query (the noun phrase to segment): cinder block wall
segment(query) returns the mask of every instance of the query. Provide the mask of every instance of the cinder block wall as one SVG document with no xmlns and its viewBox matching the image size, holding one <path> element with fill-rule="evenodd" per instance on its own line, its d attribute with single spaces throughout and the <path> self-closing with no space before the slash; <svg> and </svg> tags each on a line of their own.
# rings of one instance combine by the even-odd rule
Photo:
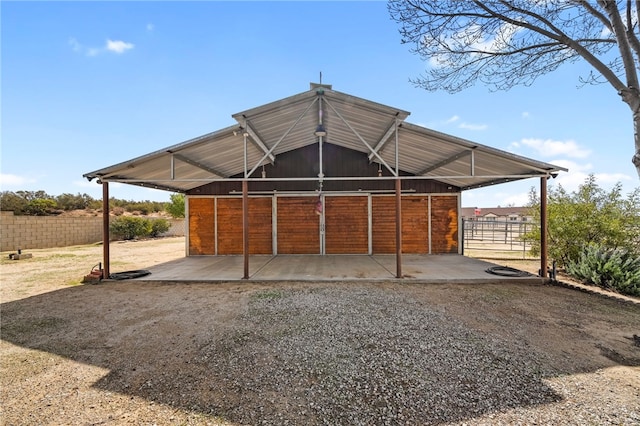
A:
<svg viewBox="0 0 640 426">
<path fill-rule="evenodd" d="M 0 217 L 0 251 L 10 251 L 70 246 L 74 245 L 89 244 L 102 241 L 102 217 L 70 217 L 48 216 L 15 216 L 12 212 L 2 211 Z M 179 219 L 170 220 L 172 227 L 164 236 L 179 236 L 184 235 L 184 219 Z"/>
</svg>

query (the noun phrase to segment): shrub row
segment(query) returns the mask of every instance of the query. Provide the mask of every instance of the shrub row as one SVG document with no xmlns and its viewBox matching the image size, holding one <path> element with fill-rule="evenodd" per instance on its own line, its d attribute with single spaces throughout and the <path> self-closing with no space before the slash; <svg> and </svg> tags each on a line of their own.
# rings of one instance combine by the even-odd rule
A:
<svg viewBox="0 0 640 426">
<path fill-rule="evenodd" d="M 633 296 L 640 296 L 640 256 L 623 249 L 609 249 L 596 244 L 589 244 L 582 252 L 578 259 L 567 264 L 567 272 L 573 276 L 584 281 L 585 283 L 595 285 Z"/>
<path fill-rule="evenodd" d="M 170 225 L 168 221 L 164 219 L 150 219 L 141 217 L 129 216 L 124 216 L 114 219 L 110 225 L 110 230 L 112 234 L 125 240 L 130 240 L 141 237 L 156 237 L 168 231 L 170 227 Z"/>
</svg>

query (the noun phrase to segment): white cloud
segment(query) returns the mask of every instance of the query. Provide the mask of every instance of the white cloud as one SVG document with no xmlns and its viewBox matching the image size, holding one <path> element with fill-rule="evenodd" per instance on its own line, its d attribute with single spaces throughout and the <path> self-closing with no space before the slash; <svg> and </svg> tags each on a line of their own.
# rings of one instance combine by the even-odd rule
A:
<svg viewBox="0 0 640 426">
<path fill-rule="evenodd" d="M 464 123 L 460 123 L 458 127 L 464 129 L 477 131 L 482 130 L 486 130 L 489 126 L 485 124 L 474 124 L 463 122 Z"/>
<path fill-rule="evenodd" d="M 120 40 L 113 40 L 107 39 L 103 47 L 95 47 L 85 46 L 79 42 L 74 38 L 70 38 L 68 42 L 74 52 L 90 57 L 94 57 L 106 52 L 110 52 L 118 54 L 121 54 L 128 50 L 132 49 L 136 46 L 132 43 L 125 42 Z"/>
<path fill-rule="evenodd" d="M 152 32 L 155 28 L 154 24 L 150 23 L 149 22 L 146 26 L 146 30 L 149 32 Z"/>
<path fill-rule="evenodd" d="M 435 43 L 445 46 L 449 46 L 453 51 L 462 50 L 472 51 L 469 57 L 486 56 L 512 49 L 512 41 L 519 32 L 524 30 L 520 27 L 511 23 L 504 23 L 489 34 L 482 26 L 473 24 L 465 27 L 459 32 L 442 35 L 439 42 L 425 36 L 423 43 L 432 45 Z M 429 58 L 428 63 L 431 67 L 435 68 L 451 66 L 451 61 L 446 49 L 442 49 L 442 53 L 433 55 Z"/>
<path fill-rule="evenodd" d="M 560 141 L 548 139 L 525 138 L 520 141 L 521 144 L 535 150 L 540 155 L 544 157 L 550 157 L 562 155 L 572 158 L 586 158 L 591 154 L 590 150 L 581 147 L 573 140 Z"/>
<path fill-rule="evenodd" d="M 74 38 L 70 38 L 68 42 L 70 46 L 71 46 L 73 51 L 77 52 L 81 52 L 83 48 L 81 44 Z"/>
<path fill-rule="evenodd" d="M 134 44 L 118 40 L 114 41 L 108 39 L 106 43 L 106 49 L 109 51 L 114 52 L 118 54 L 122 54 L 126 51 L 134 48 Z"/>
<path fill-rule="evenodd" d="M 580 185 L 584 184 L 589 175 L 593 174 L 596 179 L 597 184 L 601 187 L 608 190 L 619 182 L 630 181 L 634 181 L 631 176 L 621 173 L 594 172 L 592 163 L 581 164 L 568 160 L 553 160 L 552 163 L 559 166 L 569 169 L 569 171 L 560 173 L 556 179 L 549 182 L 552 184 L 560 184 L 563 188 L 569 192 L 576 191 Z"/>
<path fill-rule="evenodd" d="M 11 174 L 0 173 L 0 187 L 2 188 L 9 187 L 21 189 L 19 187 L 27 184 L 36 182 L 36 179 L 28 177 Z"/>
<path fill-rule="evenodd" d="M 527 111 L 523 111 L 521 115 L 523 119 L 529 119 L 531 116 L 529 112 Z"/>
<path fill-rule="evenodd" d="M 465 122 L 460 122 L 461 117 L 457 115 L 454 115 L 449 118 L 441 122 L 441 124 L 447 125 L 455 123 L 460 123 L 456 126 L 463 129 L 472 130 L 484 130 L 489 127 L 485 124 L 473 124 Z"/>
</svg>

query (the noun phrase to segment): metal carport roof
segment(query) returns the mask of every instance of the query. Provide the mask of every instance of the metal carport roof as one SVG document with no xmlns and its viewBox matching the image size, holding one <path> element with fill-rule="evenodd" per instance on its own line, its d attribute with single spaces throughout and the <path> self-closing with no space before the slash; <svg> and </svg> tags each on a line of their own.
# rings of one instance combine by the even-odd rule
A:
<svg viewBox="0 0 640 426">
<path fill-rule="evenodd" d="M 365 153 L 371 161 L 381 164 L 402 179 L 432 179 L 464 190 L 521 179 L 553 175 L 566 169 L 459 138 L 406 122 L 409 112 L 332 90 L 332 86 L 312 83 L 309 90 L 287 98 L 231 115 L 237 124 L 136 158 L 85 174 L 89 180 L 96 178 L 105 182 L 119 182 L 177 192 L 185 192 L 208 183 L 223 180 L 239 180 L 238 176 L 255 177 L 252 173 L 264 164 L 276 162 L 279 154 L 319 142 L 329 143 Z M 324 180 L 341 179 L 345 177 L 322 176 Z M 327 133 L 317 133 L 319 125 Z"/>
</svg>

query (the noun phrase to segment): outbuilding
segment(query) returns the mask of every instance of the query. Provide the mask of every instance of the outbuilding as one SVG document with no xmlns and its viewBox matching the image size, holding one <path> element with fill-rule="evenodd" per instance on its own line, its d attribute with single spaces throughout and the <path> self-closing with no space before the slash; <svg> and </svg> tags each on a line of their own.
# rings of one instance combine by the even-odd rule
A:
<svg viewBox="0 0 640 426">
<path fill-rule="evenodd" d="M 102 183 L 104 199 L 108 200 L 108 182 L 120 182 L 186 194 L 187 239 L 186 256 L 245 255 L 245 278 L 248 270 L 248 256 L 254 254 L 397 254 L 400 275 L 402 253 L 423 254 L 461 253 L 461 191 L 532 177 L 540 178 L 542 195 L 546 201 L 546 179 L 565 169 L 425 128 L 405 121 L 410 112 L 332 90 L 332 85 L 311 83 L 309 90 L 287 98 L 231 115 L 237 124 L 158 151 L 83 175 Z M 104 262 L 108 273 L 108 243 Z M 108 217 L 105 221 L 105 232 L 108 237 Z"/>
</svg>

